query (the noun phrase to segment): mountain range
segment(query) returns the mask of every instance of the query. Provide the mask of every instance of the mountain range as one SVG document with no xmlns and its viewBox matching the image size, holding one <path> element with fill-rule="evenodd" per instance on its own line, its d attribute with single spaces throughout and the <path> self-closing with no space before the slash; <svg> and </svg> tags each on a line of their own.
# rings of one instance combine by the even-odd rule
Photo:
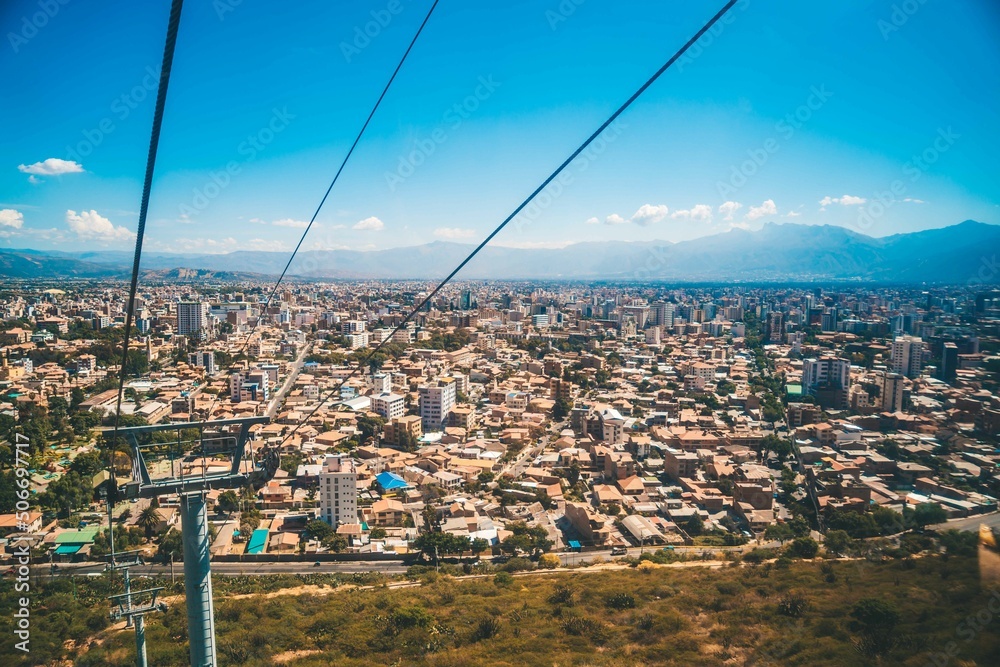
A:
<svg viewBox="0 0 1000 667">
<path fill-rule="evenodd" d="M 863 281 L 890 283 L 965 283 L 976 276 L 981 266 L 995 267 L 994 257 L 1000 252 L 1000 226 L 968 221 L 953 226 L 878 238 L 837 226 L 769 223 L 757 231 L 739 229 L 683 242 L 583 242 L 556 249 L 523 249 L 488 245 L 458 276 L 464 279 L 524 279 L 698 282 Z M 371 251 L 336 250 L 299 252 L 288 275 L 304 278 L 351 279 L 441 279 L 474 248 L 470 245 L 438 241 L 424 245 Z M 128 278 L 133 255 L 123 251 L 79 251 L 0 250 L 0 276 L 15 278 Z M 284 252 L 238 251 L 225 254 L 190 254 L 144 253 L 142 264 L 146 279 L 185 280 L 279 275 L 289 256 Z"/>
</svg>

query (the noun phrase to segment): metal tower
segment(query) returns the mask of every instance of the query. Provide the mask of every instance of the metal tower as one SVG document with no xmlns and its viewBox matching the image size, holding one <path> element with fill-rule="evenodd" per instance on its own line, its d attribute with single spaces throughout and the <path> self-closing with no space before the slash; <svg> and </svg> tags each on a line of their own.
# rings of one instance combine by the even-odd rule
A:
<svg viewBox="0 0 1000 667">
<path fill-rule="evenodd" d="M 217 661 L 210 561 L 210 541 L 205 495 L 211 489 L 232 489 L 250 485 L 259 486 L 274 475 L 278 465 L 277 451 L 267 450 L 258 462 L 247 456 L 249 429 L 252 425 L 269 423 L 267 416 L 204 422 L 142 426 L 119 429 L 119 433 L 132 447 L 132 481 L 124 486 L 127 498 L 151 498 L 174 494 L 179 495 L 182 526 L 183 560 L 191 665 L 197 667 L 215 667 Z M 141 615 L 137 621 L 137 647 L 140 633 Z M 164 437 L 171 431 L 177 432 L 175 437 Z M 131 605 L 130 599 L 119 606 Z"/>
</svg>

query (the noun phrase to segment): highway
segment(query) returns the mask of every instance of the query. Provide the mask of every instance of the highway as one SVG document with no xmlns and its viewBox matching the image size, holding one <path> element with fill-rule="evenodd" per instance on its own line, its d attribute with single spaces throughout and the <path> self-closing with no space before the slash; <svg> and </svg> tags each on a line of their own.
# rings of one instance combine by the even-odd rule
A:
<svg viewBox="0 0 1000 667">
<path fill-rule="evenodd" d="M 314 344 L 310 341 L 302 349 L 297 357 L 289 366 L 289 372 L 284 382 L 281 387 L 274 395 L 265 413 L 269 418 L 273 418 L 282 404 L 286 395 L 292 388 L 296 379 L 300 373 L 304 364 L 305 359 Z"/>
<path fill-rule="evenodd" d="M 996 512 L 988 514 L 972 516 L 965 518 L 951 520 L 943 524 L 928 527 L 938 532 L 952 529 L 964 531 L 977 532 L 981 524 L 985 524 L 991 528 L 996 529 L 1000 528 L 1000 512 Z"/>
<path fill-rule="evenodd" d="M 353 561 L 341 562 L 324 562 L 316 567 L 312 561 L 280 563 L 276 562 L 250 563 L 214 562 L 210 566 L 214 575 L 227 576 L 289 574 L 346 574 L 376 572 L 387 574 L 401 574 L 406 572 L 407 566 L 398 561 L 382 562 Z M 34 566 L 36 574 L 45 578 L 52 576 L 92 576 L 104 572 L 104 563 L 87 562 L 62 565 L 53 573 L 48 564 Z M 148 564 L 129 569 L 132 576 L 170 576 L 171 566 L 167 564 Z M 172 568 L 176 576 L 183 576 L 183 563 L 175 563 Z"/>
</svg>

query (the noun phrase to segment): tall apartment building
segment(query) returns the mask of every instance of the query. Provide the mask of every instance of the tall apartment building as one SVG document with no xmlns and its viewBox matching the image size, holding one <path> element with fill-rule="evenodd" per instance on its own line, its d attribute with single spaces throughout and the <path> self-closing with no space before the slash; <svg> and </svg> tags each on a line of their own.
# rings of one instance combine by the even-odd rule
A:
<svg viewBox="0 0 1000 667">
<path fill-rule="evenodd" d="M 831 356 L 818 359 L 808 359 L 803 361 L 802 380 L 802 386 L 804 393 L 814 396 L 822 407 L 841 409 L 848 407 L 849 403 L 850 375 L 850 360 Z"/>
<path fill-rule="evenodd" d="M 230 397 L 233 402 L 240 402 L 245 400 L 266 401 L 270 399 L 270 388 L 269 375 L 266 370 L 255 369 L 245 373 L 234 372 L 230 376 Z"/>
<path fill-rule="evenodd" d="M 406 412 L 405 399 L 402 395 L 391 393 L 383 393 L 371 396 L 371 403 L 372 409 L 382 417 L 388 420 L 395 418 L 404 416 Z"/>
<path fill-rule="evenodd" d="M 448 418 L 448 414 L 453 410 L 456 404 L 456 384 L 453 378 L 442 378 L 437 383 L 429 385 L 423 385 L 419 387 L 419 409 L 423 431 L 440 431 Z"/>
<path fill-rule="evenodd" d="M 959 350 L 957 345 L 951 342 L 947 342 L 943 344 L 941 366 L 939 370 L 939 377 L 944 381 L 950 383 L 954 381 L 957 375 L 958 359 Z"/>
<path fill-rule="evenodd" d="M 217 371 L 215 360 L 214 351 L 196 351 L 188 354 L 188 364 L 191 366 L 205 368 L 208 375 L 213 375 Z"/>
<path fill-rule="evenodd" d="M 768 314 L 767 325 L 767 340 L 770 342 L 782 342 L 784 335 L 784 314 L 779 312 L 772 312 Z"/>
<path fill-rule="evenodd" d="M 919 377 L 922 371 L 926 354 L 924 341 L 918 337 L 912 336 L 900 336 L 892 342 L 892 368 L 893 372 L 912 378 Z"/>
<path fill-rule="evenodd" d="M 345 455 L 328 456 L 325 460 L 319 476 L 320 506 L 320 517 L 335 528 L 343 524 L 358 523 L 357 506 L 358 493 L 357 484 L 357 473 L 352 459 Z"/>
<path fill-rule="evenodd" d="M 902 375 L 895 373 L 882 373 L 880 392 L 880 406 L 883 411 L 888 412 L 896 412 L 903 410 L 904 388 L 905 381 Z"/>
<path fill-rule="evenodd" d="M 178 335 L 191 336 L 200 336 L 204 330 L 208 328 L 209 324 L 209 304 L 205 302 L 180 302 L 177 306 L 177 321 L 178 325 L 177 330 Z"/>
<path fill-rule="evenodd" d="M 390 374 L 380 372 L 369 375 L 369 383 L 375 394 L 389 393 L 392 389 L 392 380 Z"/>
<path fill-rule="evenodd" d="M 803 361 L 802 380 L 803 389 L 807 391 L 811 388 L 831 384 L 835 384 L 846 389 L 850 384 L 850 360 L 831 356 L 818 359 L 808 359 Z"/>
</svg>

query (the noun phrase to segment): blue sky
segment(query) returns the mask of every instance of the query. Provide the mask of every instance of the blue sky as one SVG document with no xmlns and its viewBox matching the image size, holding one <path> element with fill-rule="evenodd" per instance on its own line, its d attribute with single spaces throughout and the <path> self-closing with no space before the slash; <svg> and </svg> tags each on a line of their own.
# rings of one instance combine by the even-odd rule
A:
<svg viewBox="0 0 1000 667">
<path fill-rule="evenodd" d="M 644 95 L 586 158 L 572 165 L 560 188 L 494 242 L 510 246 L 556 246 L 576 241 L 686 239 L 771 221 L 841 225 L 876 236 L 950 225 L 969 218 L 1000 224 L 996 156 L 1000 151 L 1000 9 L 992 2 L 930 0 L 826 2 L 742 0 L 722 23 Z M 441 1 L 303 247 L 369 249 L 450 240 L 472 243 L 482 238 L 721 6 L 721 2 L 612 2 L 608 0 Z M 292 248 L 363 120 L 427 10 L 431 0 L 332 2 L 242 0 L 188 1 L 184 8 L 151 201 L 145 248 L 152 251 L 203 252 Z M 0 5 L 0 72 L 2 145 L 0 172 L 0 247 L 70 250 L 132 247 L 169 1 L 11 0 Z"/>
</svg>

